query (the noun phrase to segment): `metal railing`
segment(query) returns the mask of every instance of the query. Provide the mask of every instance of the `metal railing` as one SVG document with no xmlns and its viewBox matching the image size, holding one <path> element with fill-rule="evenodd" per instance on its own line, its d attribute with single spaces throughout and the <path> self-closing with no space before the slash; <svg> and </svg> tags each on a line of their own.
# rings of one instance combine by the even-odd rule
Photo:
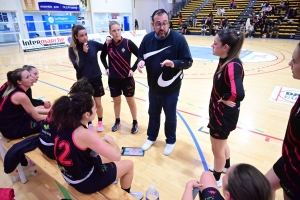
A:
<svg viewBox="0 0 300 200">
<path fill-rule="evenodd" d="M 177 18 L 177 13 L 181 11 L 187 4 L 191 2 L 191 0 L 181 0 L 180 2 L 176 2 L 174 6 L 173 5 L 173 9 L 169 12 L 169 19 L 173 19 L 171 18 L 176 16 Z"/>
</svg>

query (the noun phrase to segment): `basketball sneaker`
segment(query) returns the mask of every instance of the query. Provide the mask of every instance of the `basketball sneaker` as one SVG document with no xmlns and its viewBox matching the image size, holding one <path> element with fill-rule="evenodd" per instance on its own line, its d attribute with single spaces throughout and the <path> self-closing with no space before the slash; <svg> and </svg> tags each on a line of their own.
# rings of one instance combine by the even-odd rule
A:
<svg viewBox="0 0 300 200">
<path fill-rule="evenodd" d="M 130 192 L 130 193 L 134 198 L 138 200 L 142 200 L 143 198 L 143 193 L 141 192 Z"/>
<path fill-rule="evenodd" d="M 111 130 L 114 132 L 116 132 L 120 126 L 120 122 L 116 122 L 112 127 Z"/>
<path fill-rule="evenodd" d="M 214 166 L 210 166 L 209 169 L 210 172 L 214 172 Z M 225 168 L 225 166 L 222 171 L 222 173 L 225 173 L 226 175 L 226 173 L 228 169 L 229 168 Z"/>
<path fill-rule="evenodd" d="M 98 131 L 102 132 L 104 129 L 102 121 L 98 121 L 98 125 L 97 130 Z"/>
<path fill-rule="evenodd" d="M 138 123 L 134 124 L 133 125 L 131 131 L 132 134 L 134 134 L 138 132 L 139 128 L 138 127 Z"/>
<path fill-rule="evenodd" d="M 89 130 L 94 130 L 93 124 L 89 124 L 88 127 Z"/>
</svg>

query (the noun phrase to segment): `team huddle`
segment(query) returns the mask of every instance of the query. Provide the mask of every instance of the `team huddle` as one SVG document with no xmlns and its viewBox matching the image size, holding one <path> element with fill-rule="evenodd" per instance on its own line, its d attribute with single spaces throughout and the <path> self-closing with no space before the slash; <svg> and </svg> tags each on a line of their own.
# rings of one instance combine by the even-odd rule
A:
<svg viewBox="0 0 300 200">
<path fill-rule="evenodd" d="M 155 143 L 159 134 L 161 111 L 164 110 L 165 118 L 164 128 L 166 139 L 166 144 L 163 154 L 167 156 L 171 154 L 175 148 L 177 120 L 176 113 L 177 104 L 183 77 L 183 71 L 191 67 L 193 61 L 187 41 L 181 34 L 169 28 L 169 21 L 167 12 L 163 9 L 158 9 L 152 15 L 152 24 L 154 31 L 147 34 L 138 48 L 131 40 L 122 37 L 120 24 L 112 20 L 109 25 L 109 36 L 104 44 L 88 40 L 87 30 L 81 25 L 72 26 L 72 40 L 68 50 L 69 59 L 76 71 L 77 81 L 70 88 L 70 92 L 64 96 L 58 98 L 52 105 L 50 101 L 33 99 L 31 86 L 39 79 L 38 69 L 33 66 L 27 65 L 7 73 L 7 82 L 0 87 L 0 131 L 5 138 L 16 139 L 39 133 L 35 138 L 39 141 L 38 148 L 51 159 L 55 159 L 65 180 L 80 192 L 88 194 L 96 192 L 119 180 L 122 189 L 139 199 L 143 198 L 143 193 L 130 191 L 134 173 L 134 163 L 130 160 L 121 160 L 120 149 L 111 136 L 107 135 L 101 138 L 94 129 L 92 121 L 98 116 L 97 131 L 103 131 L 103 107 L 100 99 L 105 95 L 102 80 L 102 75 L 98 61 L 97 53 L 101 51 L 100 58 L 107 74 L 110 94 L 113 99 L 115 121 L 110 130 L 114 132 L 120 128 L 121 94 L 125 96 L 128 105 L 132 116 L 132 124 L 131 133 L 136 134 L 139 129 L 135 99 L 135 86 L 134 73 L 137 69 L 141 74 L 146 67 L 149 90 L 148 95 L 149 100 L 147 138 L 141 149 L 146 151 Z M 231 29 L 224 29 L 217 34 L 212 45 L 213 55 L 219 56 L 219 62 L 214 75 L 209 107 L 209 121 L 208 125 L 215 164 L 208 169 L 212 172 L 203 172 L 199 180 L 192 180 L 187 183 L 182 200 L 194 199 L 198 193 L 195 189 L 199 189 L 199 199 L 270 200 L 275 198 L 275 190 L 283 188 L 285 199 L 300 199 L 300 111 L 299 97 L 292 110 L 290 116 L 282 150 L 282 156 L 265 176 L 258 169 L 248 164 L 230 165 L 230 151 L 227 141 L 231 131 L 235 129 L 238 121 L 241 103 L 245 96 L 245 92 L 243 84 L 244 76 L 243 64 L 239 56 L 244 40 L 244 35 Z M 293 59 L 289 64 L 292 69 L 294 79 L 300 79 L 300 42 L 293 53 Z M 137 57 L 135 64 L 131 65 L 131 57 L 132 53 Z M 223 197 L 218 190 L 219 187 L 223 188 Z M 221 173 L 227 174 L 221 179 Z"/>
</svg>

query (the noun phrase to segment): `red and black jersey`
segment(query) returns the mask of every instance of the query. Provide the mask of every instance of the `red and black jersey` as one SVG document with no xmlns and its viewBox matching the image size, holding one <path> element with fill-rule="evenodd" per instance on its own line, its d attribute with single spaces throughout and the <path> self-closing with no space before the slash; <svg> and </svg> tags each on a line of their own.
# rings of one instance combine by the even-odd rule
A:
<svg viewBox="0 0 300 200">
<path fill-rule="evenodd" d="M 130 40 L 126 39 L 122 37 L 122 39 L 116 43 L 112 39 L 112 42 L 108 45 L 105 43 L 101 53 L 101 60 L 103 64 L 106 69 L 109 69 L 109 78 L 128 78 L 128 75 L 130 70 L 135 71 L 137 68 L 137 60 L 131 69 L 131 56 L 132 52 L 137 58 L 138 56 L 138 47 Z M 106 58 L 107 54 L 108 56 L 109 65 L 107 65 Z"/>
<path fill-rule="evenodd" d="M 97 162 L 101 162 L 101 159 L 97 159 L 96 157 L 92 157 L 90 154 L 92 150 L 88 148 L 82 149 L 78 147 L 73 139 L 74 130 L 66 129 L 59 129 L 57 132 L 54 143 L 54 154 L 60 170 L 64 177 L 67 182 L 72 183 L 72 181 L 78 181 L 88 177 L 93 169 L 94 164 Z"/>
<path fill-rule="evenodd" d="M 1 95 L 0 104 L 0 131 L 9 131 L 12 127 L 16 127 L 19 126 L 19 123 L 25 115 L 27 113 L 21 104 L 17 105 L 12 102 L 11 100 L 12 96 L 19 92 L 25 93 L 25 92 L 22 88 L 18 87 L 16 87 L 8 96 L 2 97 Z"/>
<path fill-rule="evenodd" d="M 0 88 L 0 97 L 1 99 L 3 95 L 7 88 L 9 84 L 9 82 L 5 82 Z"/>
<path fill-rule="evenodd" d="M 286 177 L 290 183 L 294 185 L 294 188 L 300 191 L 300 100 L 300 96 L 299 96 L 295 104 L 291 110 L 285 136 L 283 143 L 282 150 L 282 159 L 284 164 L 283 169 Z"/>
<path fill-rule="evenodd" d="M 230 131 L 235 130 L 238 119 L 240 107 L 240 101 L 242 101 L 245 95 L 243 84 L 244 72 L 242 64 L 239 59 L 235 59 L 228 63 L 220 73 L 218 72 L 223 62 L 224 64 L 225 59 L 220 59 L 218 66 L 213 78 L 213 85 L 210 99 L 209 110 L 209 115 L 210 117 L 208 127 L 217 131 Z M 222 103 L 217 102 L 221 99 L 236 102 L 236 106 L 232 108 Z"/>
</svg>

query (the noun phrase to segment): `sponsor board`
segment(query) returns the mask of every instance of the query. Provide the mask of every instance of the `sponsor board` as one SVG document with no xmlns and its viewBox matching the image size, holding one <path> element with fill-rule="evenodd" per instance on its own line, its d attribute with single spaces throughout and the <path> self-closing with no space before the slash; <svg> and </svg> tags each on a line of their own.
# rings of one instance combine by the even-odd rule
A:
<svg viewBox="0 0 300 200">
<path fill-rule="evenodd" d="M 69 45 L 71 41 L 71 36 L 60 36 L 56 37 L 48 37 L 42 38 L 24 39 L 20 39 L 19 42 L 24 52 L 28 52 L 35 51 L 51 49 L 70 46 Z M 121 34 L 125 38 L 130 39 L 135 41 L 140 39 L 141 40 L 146 35 L 146 31 L 144 30 L 141 30 L 137 31 L 126 31 Z M 98 42 L 101 43 L 105 43 L 106 39 L 108 35 L 107 33 L 96 33 L 94 34 L 88 34 L 88 36 L 89 40 L 93 40 Z"/>
<path fill-rule="evenodd" d="M 300 94 L 300 89 L 291 88 L 279 86 L 276 86 L 273 91 L 269 99 L 269 100 L 277 102 L 282 103 L 293 105 L 294 105 L 297 99 Z"/>
</svg>

